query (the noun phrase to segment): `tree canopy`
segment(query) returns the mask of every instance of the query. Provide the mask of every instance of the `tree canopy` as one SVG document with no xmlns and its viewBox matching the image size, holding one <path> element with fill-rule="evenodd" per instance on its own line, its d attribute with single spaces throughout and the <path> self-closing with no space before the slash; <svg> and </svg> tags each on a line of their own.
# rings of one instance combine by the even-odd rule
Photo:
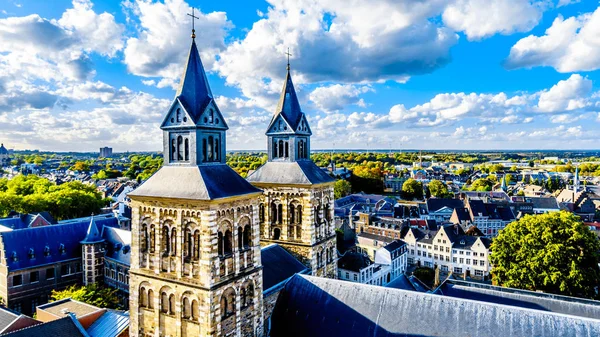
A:
<svg viewBox="0 0 600 337">
<path fill-rule="evenodd" d="M 441 181 L 434 179 L 429 182 L 428 187 L 429 191 L 433 197 L 439 198 L 443 198 L 447 197 L 451 195 L 448 190 L 446 184 Z"/>
<path fill-rule="evenodd" d="M 490 176 L 486 178 L 481 178 L 474 181 L 467 189 L 471 191 L 491 191 L 496 182 L 494 178 Z"/>
<path fill-rule="evenodd" d="M 492 253 L 491 261 L 494 266 L 492 272 L 494 284 L 498 285 L 535 291 L 539 290 L 551 293 L 573 296 L 590 298 L 597 297 L 595 288 L 600 282 L 600 271 L 598 265 L 600 254 L 600 242 L 590 230 L 574 214 L 563 211 L 538 215 L 528 215 L 506 226 L 494 240 L 491 246 Z"/>
<path fill-rule="evenodd" d="M 423 199 L 423 187 L 422 183 L 412 178 L 408 178 L 403 184 L 402 189 L 402 194 L 405 199 L 409 199 L 410 200 L 415 199 L 415 198 L 420 200 Z"/>
<path fill-rule="evenodd" d="M 105 287 L 96 283 L 85 286 L 81 286 L 73 285 L 62 291 L 52 290 L 51 297 L 51 301 L 55 301 L 68 298 L 82 302 L 102 308 L 116 309 L 119 308 L 119 302 L 116 289 Z"/>
<path fill-rule="evenodd" d="M 351 185 L 348 181 L 340 179 L 335 182 L 334 187 L 334 195 L 335 199 L 338 199 L 348 195 L 351 193 Z"/>
<path fill-rule="evenodd" d="M 20 175 L 10 180 L 6 179 L 0 179 L 0 215 L 5 216 L 12 210 L 22 213 L 28 213 L 45 211 L 49 211 L 55 218 L 59 220 L 77 217 L 86 216 L 92 213 L 99 213 L 101 208 L 108 204 L 94 186 L 75 181 L 57 185 L 47 179 L 34 175 Z"/>
</svg>

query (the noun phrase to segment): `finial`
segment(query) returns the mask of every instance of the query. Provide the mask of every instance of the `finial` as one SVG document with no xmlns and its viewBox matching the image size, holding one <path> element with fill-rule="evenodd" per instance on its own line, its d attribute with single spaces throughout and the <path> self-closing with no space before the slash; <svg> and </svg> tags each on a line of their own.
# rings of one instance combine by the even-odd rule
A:
<svg viewBox="0 0 600 337">
<path fill-rule="evenodd" d="M 290 57 L 291 55 L 289 51 L 289 47 L 288 46 L 286 54 L 287 56 L 287 68 L 286 68 L 289 72 L 290 68 Z"/>
<path fill-rule="evenodd" d="M 187 15 L 192 17 L 192 36 L 191 34 L 192 39 L 195 39 L 195 32 L 194 19 L 199 19 L 199 17 L 197 17 L 194 15 L 194 11 L 195 9 L 196 8 L 192 7 L 192 13 L 190 14 L 188 13 Z"/>
</svg>

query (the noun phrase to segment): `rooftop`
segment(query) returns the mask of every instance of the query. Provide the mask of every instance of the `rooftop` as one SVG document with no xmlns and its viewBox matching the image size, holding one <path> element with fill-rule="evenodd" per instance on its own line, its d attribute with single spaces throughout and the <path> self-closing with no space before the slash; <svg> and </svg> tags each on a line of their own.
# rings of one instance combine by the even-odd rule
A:
<svg viewBox="0 0 600 337">
<path fill-rule="evenodd" d="M 52 302 L 36 307 L 40 310 L 45 311 L 58 317 L 67 316 L 71 313 L 75 315 L 78 318 L 106 309 L 104 309 L 69 298 Z"/>
</svg>

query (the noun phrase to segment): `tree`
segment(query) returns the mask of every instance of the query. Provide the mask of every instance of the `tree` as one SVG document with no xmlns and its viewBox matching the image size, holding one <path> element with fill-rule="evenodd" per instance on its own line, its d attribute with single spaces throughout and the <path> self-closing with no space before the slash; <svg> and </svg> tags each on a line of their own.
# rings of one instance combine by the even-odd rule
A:
<svg viewBox="0 0 600 337">
<path fill-rule="evenodd" d="M 491 190 L 495 183 L 494 180 L 488 177 L 489 178 L 481 178 L 476 180 L 472 183 L 468 189 L 468 190 L 473 191 L 491 191 Z"/>
<path fill-rule="evenodd" d="M 78 161 L 69 169 L 72 171 L 79 171 L 86 172 L 90 170 L 89 164 L 83 161 Z"/>
<path fill-rule="evenodd" d="M 52 290 L 51 297 L 51 302 L 62 299 L 69 298 L 102 308 L 117 309 L 119 306 L 119 300 L 116 294 L 118 290 L 100 285 L 97 282 L 86 286 L 81 286 L 73 285 L 62 291 Z"/>
<path fill-rule="evenodd" d="M 334 185 L 334 195 L 335 199 L 338 199 L 348 195 L 351 193 L 351 185 L 348 181 L 344 180 L 337 180 Z"/>
<path fill-rule="evenodd" d="M 430 190 L 431 195 L 437 198 L 443 198 L 448 196 L 449 194 L 447 187 L 444 183 L 438 180 L 433 179 L 429 182 L 428 186 L 429 192 Z"/>
<path fill-rule="evenodd" d="M 506 226 L 491 244 L 491 262 L 494 266 L 492 272 L 494 284 L 498 285 L 535 291 L 539 290 L 557 294 L 589 298 L 596 297 L 595 287 L 600 283 L 600 270 L 598 266 L 600 258 L 600 242 L 590 230 L 574 214 L 562 211 L 538 215 L 528 215 Z"/>
<path fill-rule="evenodd" d="M 421 182 L 419 182 L 412 178 L 409 178 L 404 182 L 402 187 L 403 197 L 410 200 L 415 198 L 420 199 L 424 198 L 423 197 L 423 186 Z"/>
</svg>

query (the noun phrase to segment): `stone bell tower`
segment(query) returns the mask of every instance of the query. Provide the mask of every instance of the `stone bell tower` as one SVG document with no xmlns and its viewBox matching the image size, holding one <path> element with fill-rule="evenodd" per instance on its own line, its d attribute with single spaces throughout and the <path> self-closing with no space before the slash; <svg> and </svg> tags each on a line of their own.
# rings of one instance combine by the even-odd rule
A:
<svg viewBox="0 0 600 337">
<path fill-rule="evenodd" d="M 132 210 L 132 248 L 130 278 L 130 336 L 261 336 L 263 331 L 262 276 L 258 219 L 258 199 L 262 192 L 242 178 L 225 164 L 225 141 L 227 125 L 212 95 L 193 35 L 186 67 L 180 82 L 180 86 L 161 126 L 163 132 L 164 166 L 150 178 L 130 194 Z"/>
<path fill-rule="evenodd" d="M 335 180 L 314 164 L 310 157 L 310 139 L 312 132 L 305 115 L 302 111 L 293 85 L 288 61 L 287 73 L 277 108 L 266 132 L 267 139 L 268 161 L 246 179 L 255 186 L 263 190 L 259 211 L 261 244 L 277 243 L 289 251 L 312 270 L 313 275 L 337 278 L 337 255 L 333 217 L 334 207 L 334 198 L 333 187 Z"/>
</svg>

